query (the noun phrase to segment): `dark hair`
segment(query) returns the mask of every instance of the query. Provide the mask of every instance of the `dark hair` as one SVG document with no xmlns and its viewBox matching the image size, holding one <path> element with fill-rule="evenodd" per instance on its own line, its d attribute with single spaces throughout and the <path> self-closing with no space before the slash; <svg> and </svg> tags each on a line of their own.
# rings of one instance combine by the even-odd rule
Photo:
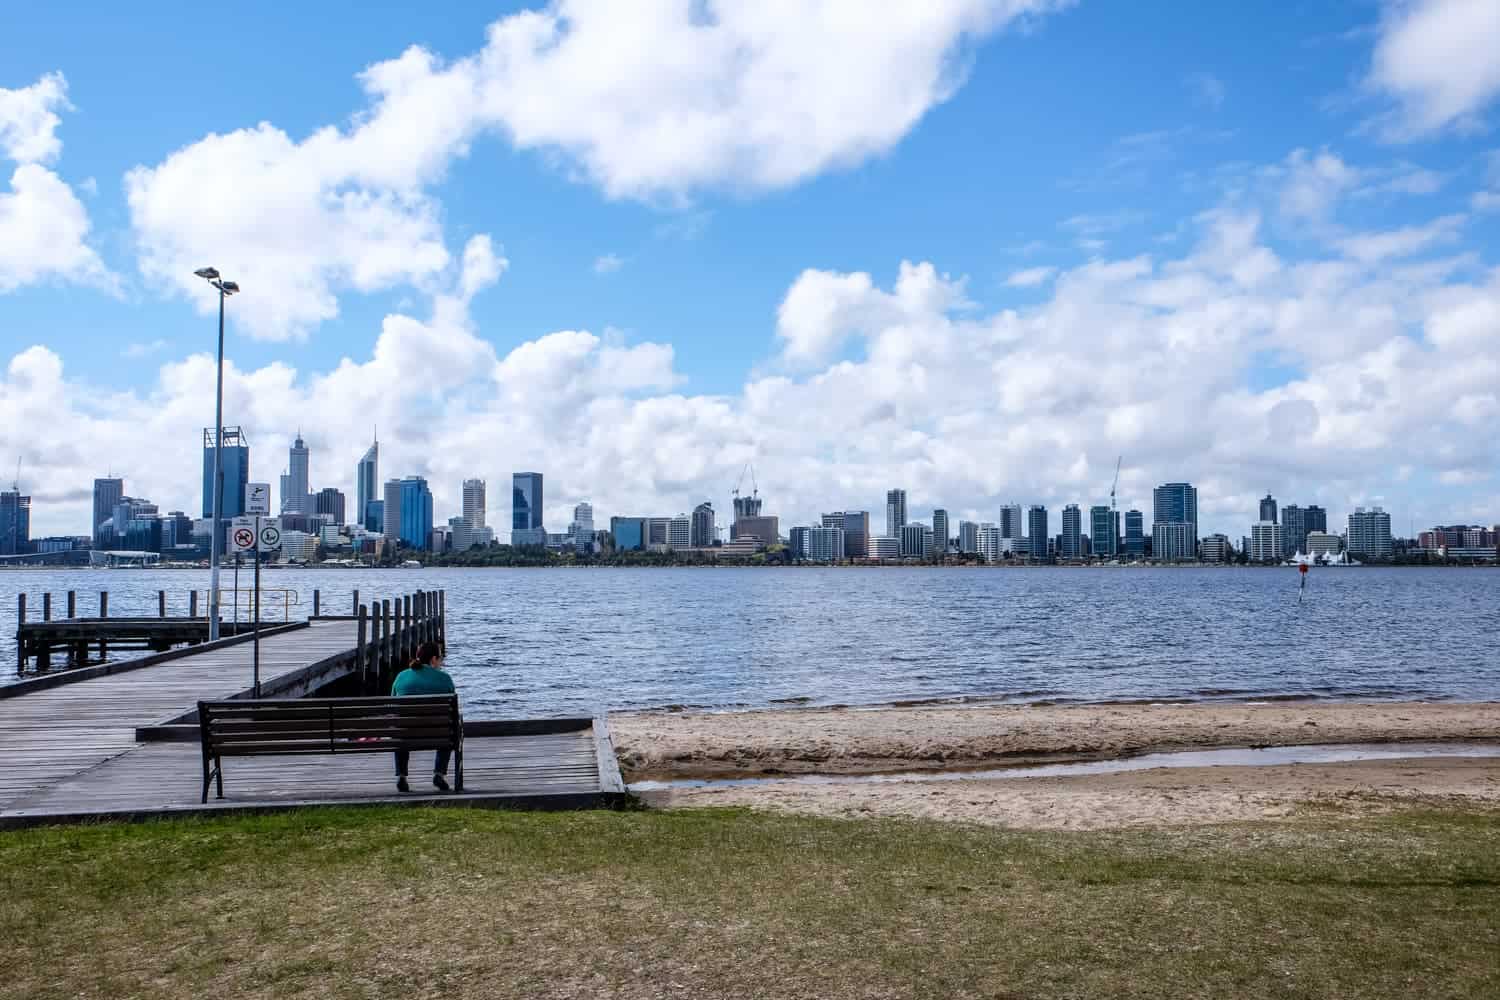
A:
<svg viewBox="0 0 1500 1000">
<path fill-rule="evenodd" d="M 416 659 L 411 664 L 411 669 L 422 669 L 432 660 L 440 656 L 441 652 L 439 645 L 434 642 L 424 642 L 418 647 Z"/>
</svg>

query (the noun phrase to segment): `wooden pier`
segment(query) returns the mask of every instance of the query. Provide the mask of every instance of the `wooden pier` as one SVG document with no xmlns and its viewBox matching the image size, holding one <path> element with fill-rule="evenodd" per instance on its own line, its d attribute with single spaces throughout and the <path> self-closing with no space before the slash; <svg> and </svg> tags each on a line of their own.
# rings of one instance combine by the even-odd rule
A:
<svg viewBox="0 0 1500 1000">
<path fill-rule="evenodd" d="M 242 809 L 283 809 L 315 804 L 404 803 L 570 808 L 615 804 L 626 794 L 602 718 L 465 722 L 465 793 L 438 795 L 423 779 L 424 760 L 413 761 L 412 794 L 396 794 L 390 759 L 381 754 L 236 759 L 225 783 L 225 799 L 200 806 L 200 771 L 196 702 L 253 696 L 253 644 L 246 634 L 139 659 L 75 668 L 0 687 L 0 828 L 95 818 L 124 818 Z M 300 697 L 315 693 L 386 694 L 394 674 L 413 658 L 421 641 L 445 642 L 445 597 L 440 593 L 421 593 L 360 605 L 353 616 L 321 617 L 266 629 L 259 642 L 261 693 L 264 697 Z"/>
</svg>

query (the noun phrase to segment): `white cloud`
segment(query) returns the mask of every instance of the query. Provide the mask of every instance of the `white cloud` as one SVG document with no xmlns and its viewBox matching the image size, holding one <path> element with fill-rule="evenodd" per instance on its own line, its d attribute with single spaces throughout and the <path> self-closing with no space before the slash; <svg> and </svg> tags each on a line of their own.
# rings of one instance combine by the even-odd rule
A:
<svg viewBox="0 0 1500 1000">
<path fill-rule="evenodd" d="M 593 265 L 593 269 L 596 274 L 607 274 L 617 272 L 623 265 L 623 259 L 613 253 L 607 253 L 596 258 Z"/>
<path fill-rule="evenodd" d="M 1493 0 L 1394 0 L 1387 4 L 1366 85 L 1392 100 L 1395 108 L 1379 122 L 1384 137 L 1398 142 L 1419 139 L 1451 128 L 1475 129 L 1500 91 L 1500 9 Z"/>
<path fill-rule="evenodd" d="M 1434 220 L 1424 225 L 1411 226 L 1383 232 L 1361 233 L 1340 241 L 1340 247 L 1346 255 L 1366 264 L 1393 258 L 1409 256 L 1442 243 L 1452 242 L 1458 238 L 1460 229 L 1466 220 L 1464 215 L 1449 215 Z"/>
<path fill-rule="evenodd" d="M 137 342 L 127 345 L 121 352 L 122 356 L 128 359 L 140 359 L 157 353 L 165 349 L 169 345 L 165 339 L 157 339 L 149 342 Z"/>
<path fill-rule="evenodd" d="M 0 294 L 46 280 L 90 285 L 110 293 L 118 290 L 117 280 L 87 242 L 91 225 L 84 207 L 67 183 L 45 165 L 59 158 L 62 145 L 56 133 L 60 122 L 58 110 L 69 110 L 66 81 L 61 74 L 48 74 L 29 87 L 12 90 L 0 88 L 0 158 L 17 162 L 7 190 L 0 188 Z"/>
<path fill-rule="evenodd" d="M 1005 286 L 1012 287 L 1029 288 L 1044 284 L 1051 279 L 1056 272 L 1056 267 L 1043 266 L 1019 270 L 1010 274 L 1005 281 Z"/>
<path fill-rule="evenodd" d="M 1222 107 L 1226 96 L 1226 87 L 1222 81 L 1210 73 L 1200 72 L 1188 75 L 1185 82 L 1196 105 L 1217 111 Z"/>
</svg>

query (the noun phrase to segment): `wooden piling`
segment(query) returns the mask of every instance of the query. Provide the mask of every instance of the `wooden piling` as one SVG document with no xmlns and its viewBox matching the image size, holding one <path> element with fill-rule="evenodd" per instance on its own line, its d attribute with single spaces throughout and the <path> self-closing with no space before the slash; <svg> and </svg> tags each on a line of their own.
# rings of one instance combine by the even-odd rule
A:
<svg viewBox="0 0 1500 1000">
<path fill-rule="evenodd" d="M 108 618 L 108 598 L 109 596 L 107 591 L 101 591 L 99 602 L 99 618 Z M 99 646 L 99 656 L 101 663 L 107 659 L 107 642 L 101 639 Z"/>
<path fill-rule="evenodd" d="M 159 618 L 166 618 L 167 614 L 167 603 L 165 590 L 159 590 L 158 595 L 158 602 Z"/>
<path fill-rule="evenodd" d="M 17 648 L 18 660 L 17 675 L 24 674 L 26 661 L 26 647 L 18 634 Z M 22 593 L 18 595 L 18 626 L 26 624 L 26 594 Z"/>
<path fill-rule="evenodd" d="M 437 641 L 446 656 L 446 589 L 438 591 L 439 599 L 439 633 Z"/>
<path fill-rule="evenodd" d="M 361 692 L 363 695 L 366 676 L 366 631 L 367 625 L 365 608 L 358 607 L 356 617 L 357 621 L 356 640 L 356 664 L 361 687 Z"/>
<path fill-rule="evenodd" d="M 52 596 L 49 591 L 43 594 L 43 621 L 47 622 L 51 620 L 51 614 Z"/>
<path fill-rule="evenodd" d="M 316 618 L 320 616 L 320 589 L 314 589 L 313 594 L 313 606 L 312 617 Z"/>
<path fill-rule="evenodd" d="M 356 612 L 360 605 L 360 593 L 357 589 L 353 591 L 352 607 Z"/>
<path fill-rule="evenodd" d="M 76 617 L 76 591 L 70 589 L 67 593 L 67 618 L 71 620 Z"/>
<path fill-rule="evenodd" d="M 190 591 L 189 602 L 189 617 L 192 619 L 198 619 L 198 591 L 195 589 Z"/>
<path fill-rule="evenodd" d="M 393 660 L 392 611 L 389 599 L 383 599 L 380 605 L 382 610 L 381 617 L 380 671 L 379 682 L 381 694 L 387 691 L 387 679 L 390 673 Z"/>
<path fill-rule="evenodd" d="M 406 648 L 402 662 L 403 670 L 416 656 L 415 631 L 413 627 L 412 596 L 407 594 L 404 598 L 405 634 Z"/>
</svg>

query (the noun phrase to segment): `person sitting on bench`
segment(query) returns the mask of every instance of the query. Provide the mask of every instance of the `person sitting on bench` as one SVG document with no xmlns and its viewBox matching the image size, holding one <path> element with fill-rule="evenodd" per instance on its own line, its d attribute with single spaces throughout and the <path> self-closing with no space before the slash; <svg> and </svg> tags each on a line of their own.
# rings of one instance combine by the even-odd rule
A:
<svg viewBox="0 0 1500 1000">
<path fill-rule="evenodd" d="M 451 694 L 455 692 L 455 686 L 450 676 L 440 668 L 444 658 L 438 644 L 426 641 L 419 646 L 417 656 L 410 667 L 398 674 L 393 683 L 391 692 L 392 696 Z M 432 782 L 441 792 L 450 788 L 445 777 L 450 762 L 451 750 L 443 749 L 436 752 Z M 407 779 L 410 751 L 396 750 L 394 754 L 398 792 L 410 791 Z"/>
</svg>

